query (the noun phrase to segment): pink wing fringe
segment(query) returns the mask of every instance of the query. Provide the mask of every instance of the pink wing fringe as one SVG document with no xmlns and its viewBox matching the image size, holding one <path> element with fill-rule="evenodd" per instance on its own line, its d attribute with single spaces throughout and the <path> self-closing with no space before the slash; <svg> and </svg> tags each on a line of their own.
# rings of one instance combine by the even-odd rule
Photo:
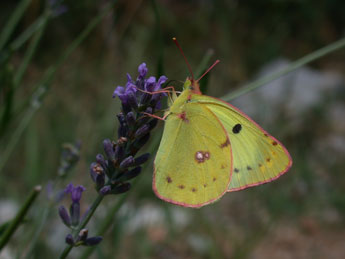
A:
<svg viewBox="0 0 345 259">
<path fill-rule="evenodd" d="M 249 184 L 241 187 L 228 190 L 228 192 L 230 192 L 242 190 L 247 188 L 252 187 L 271 182 L 275 180 L 285 173 L 291 168 L 292 164 L 292 159 L 289 153 L 283 144 L 278 140 L 267 132 L 253 120 L 247 115 L 236 107 L 220 99 L 214 97 L 210 97 L 225 104 L 229 106 L 245 117 L 260 129 L 263 133 L 268 135 L 268 136 L 279 144 L 280 144 L 283 149 L 285 153 L 288 157 L 289 158 L 289 162 L 285 169 L 280 172 L 277 176 L 268 180 L 252 184 Z"/>
<path fill-rule="evenodd" d="M 217 197 L 216 198 L 204 203 L 196 204 L 194 205 L 181 202 L 173 201 L 175 200 L 168 199 L 164 197 L 159 194 L 157 189 L 155 180 L 156 176 L 155 161 L 154 162 L 154 170 L 152 186 L 154 192 L 156 196 L 165 201 L 170 203 L 184 207 L 197 208 L 210 204 L 216 201 L 222 197 L 227 191 L 228 193 L 228 188 L 230 184 L 232 176 L 233 168 L 233 163 L 232 148 L 230 151 L 231 166 L 230 171 L 230 175 L 229 180 L 227 184 L 227 188 Z M 227 132 L 220 120 L 218 119 L 214 113 L 207 108 L 215 117 L 218 121 L 222 127 L 225 133 L 229 140 L 228 132 L 227 134 Z M 230 147 L 231 149 L 231 144 Z"/>
</svg>

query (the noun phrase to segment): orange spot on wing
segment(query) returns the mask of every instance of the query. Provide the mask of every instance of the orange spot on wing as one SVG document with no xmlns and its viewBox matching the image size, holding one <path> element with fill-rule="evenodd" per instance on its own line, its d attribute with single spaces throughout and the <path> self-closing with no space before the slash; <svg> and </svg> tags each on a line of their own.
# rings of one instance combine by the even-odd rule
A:
<svg viewBox="0 0 345 259">
<path fill-rule="evenodd" d="M 187 123 L 189 122 L 189 121 L 186 116 L 186 112 L 184 110 L 183 112 L 176 115 L 183 121 Z"/>
<path fill-rule="evenodd" d="M 227 137 L 225 142 L 220 145 L 221 148 L 224 148 L 228 146 L 229 144 L 230 146 L 230 142 L 228 137 Z"/>
<path fill-rule="evenodd" d="M 166 181 L 169 183 L 173 182 L 172 181 L 171 177 L 169 175 L 167 178 L 166 176 Z"/>
</svg>

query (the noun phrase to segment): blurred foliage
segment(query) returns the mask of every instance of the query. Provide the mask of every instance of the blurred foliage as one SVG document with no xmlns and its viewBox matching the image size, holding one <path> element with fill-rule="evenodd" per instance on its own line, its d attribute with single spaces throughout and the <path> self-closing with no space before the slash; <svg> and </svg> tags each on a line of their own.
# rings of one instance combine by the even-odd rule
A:
<svg viewBox="0 0 345 259">
<path fill-rule="evenodd" d="M 95 195 L 89 176 L 89 163 L 102 149 L 102 139 L 114 137 L 119 103 L 111 98 L 116 85 L 125 85 L 127 72 L 133 74 L 140 63 L 145 61 L 153 74 L 166 74 L 170 80 L 183 81 L 189 73 L 171 38 L 176 35 L 196 73 L 208 50 L 213 53 L 208 64 L 219 58 L 222 62 L 206 77 L 208 95 L 221 96 L 252 79 L 265 64 L 280 57 L 294 60 L 344 36 L 345 2 L 340 0 L 290 0 L 249 1 L 191 0 L 186 1 L 156 0 L 120 0 L 61 65 L 50 80 L 32 120 L 24 130 L 0 175 L 2 199 L 21 204 L 25 194 L 36 184 L 47 185 L 48 181 L 56 178 L 63 143 L 80 140 L 82 144 L 79 163 L 68 175 L 64 183 L 56 186 L 55 193 L 70 181 L 86 186 L 85 200 L 92 201 Z M 109 198 L 97 212 L 91 228 L 95 233 L 104 218 L 109 216 L 115 224 L 107 230 L 103 243 L 94 251 L 94 258 L 173 258 L 263 258 L 271 252 L 278 258 L 286 254 L 291 258 L 313 258 L 315 246 L 321 257 L 338 258 L 345 256 L 344 248 L 333 240 L 344 234 L 345 199 L 344 189 L 345 183 L 343 155 L 327 141 L 334 136 L 344 136 L 344 127 L 331 124 L 329 107 L 344 102 L 345 90 L 339 90 L 311 109 L 300 115 L 303 125 L 295 129 L 284 107 L 289 101 L 287 94 L 277 112 L 275 127 L 266 129 L 283 142 L 293 156 L 294 164 L 290 172 L 275 182 L 263 186 L 225 195 L 221 201 L 200 210 L 183 209 L 163 202 L 154 196 L 151 188 L 152 162 L 140 177 L 118 214 L 106 215 L 117 202 Z M 1 110 L 0 145 L 1 156 L 11 136 L 25 118 L 37 86 L 51 66 L 55 65 L 73 41 L 88 25 L 91 20 L 102 12 L 109 1 L 62 1 L 69 11 L 56 16 L 50 15 L 41 34 L 35 33 L 13 52 L 9 46 L 46 12 L 49 1 L 31 0 L 0 56 L 0 98 Z M 40 227 L 40 211 L 51 203 L 43 197 L 9 248 L 10 255 L 26 258 L 46 258 L 60 252 L 63 247 L 63 229 L 54 210 L 46 214 L 47 224 Z M 345 51 L 340 50 L 309 65 L 315 69 L 344 75 Z M 0 4 L 0 31 L 6 25 L 19 1 L 2 0 Z M 37 43 L 19 85 L 14 88 L 15 80 L 36 38 Z M 156 135 L 147 148 L 154 153 L 160 140 L 161 128 L 155 130 Z M 33 233 L 38 233 L 36 247 L 29 247 Z M 334 244 L 330 255 L 325 244 Z M 76 259 L 85 250 L 81 250 L 73 253 Z M 177 88 L 182 85 L 174 81 Z"/>
</svg>

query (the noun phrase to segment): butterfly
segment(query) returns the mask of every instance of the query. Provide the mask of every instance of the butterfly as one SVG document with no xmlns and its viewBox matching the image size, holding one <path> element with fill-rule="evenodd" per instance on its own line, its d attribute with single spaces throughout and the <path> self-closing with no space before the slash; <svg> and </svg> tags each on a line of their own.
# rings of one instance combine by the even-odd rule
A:
<svg viewBox="0 0 345 259">
<path fill-rule="evenodd" d="M 269 134 L 244 113 L 232 105 L 214 97 L 204 95 L 200 92 L 198 81 L 188 77 L 184 84 L 182 93 L 178 96 L 174 93 L 169 109 L 166 113 L 163 135 L 154 162 L 153 189 L 156 195 L 163 200 L 180 206 L 198 208 L 216 201 L 226 193 L 239 190 L 273 181 L 289 170 L 292 164 L 292 160 L 286 148 L 276 139 Z"/>
</svg>

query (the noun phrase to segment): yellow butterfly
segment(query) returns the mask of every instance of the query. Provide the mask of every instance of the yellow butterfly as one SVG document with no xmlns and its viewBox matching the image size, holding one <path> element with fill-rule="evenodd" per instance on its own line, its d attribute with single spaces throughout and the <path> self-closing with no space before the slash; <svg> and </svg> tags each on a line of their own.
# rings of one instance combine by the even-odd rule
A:
<svg viewBox="0 0 345 259">
<path fill-rule="evenodd" d="M 156 195 L 165 201 L 182 206 L 197 208 L 216 201 L 227 192 L 240 190 L 272 181 L 288 171 L 292 164 L 292 160 L 287 150 L 280 142 L 270 135 L 244 113 L 230 104 L 210 96 L 202 95 L 199 89 L 198 80 L 187 78 L 184 84 L 183 91 L 177 98 L 174 94 L 170 107 L 165 116 L 165 125 L 161 142 L 154 163 L 153 189 Z"/>
</svg>

